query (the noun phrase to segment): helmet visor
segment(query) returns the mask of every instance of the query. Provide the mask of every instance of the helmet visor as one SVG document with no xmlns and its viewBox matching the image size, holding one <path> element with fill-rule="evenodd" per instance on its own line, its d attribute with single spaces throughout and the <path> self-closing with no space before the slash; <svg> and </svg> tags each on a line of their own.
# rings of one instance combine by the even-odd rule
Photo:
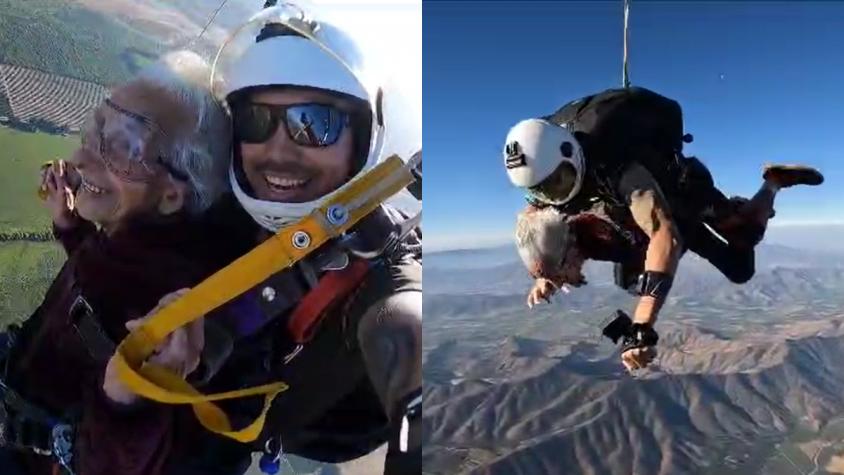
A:
<svg viewBox="0 0 844 475">
<path fill-rule="evenodd" d="M 561 204 L 566 202 L 577 185 L 578 174 L 574 165 L 568 162 L 562 162 L 554 172 L 538 184 L 528 189 L 529 194 L 541 202 L 552 204 Z"/>
</svg>

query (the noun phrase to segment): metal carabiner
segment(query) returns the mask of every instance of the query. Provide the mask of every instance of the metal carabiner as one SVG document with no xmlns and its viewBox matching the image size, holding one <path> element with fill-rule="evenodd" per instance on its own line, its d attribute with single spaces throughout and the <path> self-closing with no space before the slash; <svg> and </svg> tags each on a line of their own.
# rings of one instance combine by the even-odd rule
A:
<svg viewBox="0 0 844 475">
<path fill-rule="evenodd" d="M 282 462 L 284 462 L 291 474 L 297 473 L 291 464 L 283 450 L 280 436 L 268 438 L 265 444 L 263 453 L 259 461 L 259 466 L 262 472 L 268 475 L 274 475 L 280 472 Z M 277 448 L 273 447 L 277 444 Z"/>
<path fill-rule="evenodd" d="M 265 474 L 270 475 L 275 475 L 280 471 L 281 459 L 283 454 L 280 440 L 279 438 L 271 437 L 266 441 L 263 453 L 259 461 L 260 470 Z M 278 448 L 274 450 L 273 446 L 275 441 L 277 441 Z"/>
<path fill-rule="evenodd" d="M 69 475 L 74 475 L 72 467 L 73 453 L 72 455 L 73 437 L 73 428 L 67 424 L 56 424 L 52 430 L 52 453 L 56 458 L 61 466 L 66 470 Z"/>
</svg>

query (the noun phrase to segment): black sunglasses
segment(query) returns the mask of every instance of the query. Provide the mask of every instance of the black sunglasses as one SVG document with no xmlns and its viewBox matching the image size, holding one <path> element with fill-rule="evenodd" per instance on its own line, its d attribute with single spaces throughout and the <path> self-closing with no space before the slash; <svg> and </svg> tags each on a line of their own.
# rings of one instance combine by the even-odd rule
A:
<svg viewBox="0 0 844 475">
<path fill-rule="evenodd" d="M 232 110 L 235 139 L 240 142 L 251 143 L 262 143 L 268 141 L 275 133 L 282 121 L 289 138 L 296 144 L 306 147 L 327 147 L 336 143 L 340 137 L 344 128 L 350 123 L 350 115 L 333 106 L 314 103 L 308 103 L 288 105 L 276 105 L 247 102 L 242 102 L 235 105 Z"/>
</svg>

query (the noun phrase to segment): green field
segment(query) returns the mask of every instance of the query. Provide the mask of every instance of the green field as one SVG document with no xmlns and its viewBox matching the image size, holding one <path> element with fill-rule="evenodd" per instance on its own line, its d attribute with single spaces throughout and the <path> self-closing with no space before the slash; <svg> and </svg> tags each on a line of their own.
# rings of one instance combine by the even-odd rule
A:
<svg viewBox="0 0 844 475">
<path fill-rule="evenodd" d="M 15 230 L 42 230 L 47 228 L 50 222 L 48 212 L 36 194 L 39 183 L 39 167 L 43 162 L 58 158 L 67 158 L 78 143 L 78 137 L 74 136 L 63 137 L 41 133 L 31 133 L 0 127 L 0 232 Z"/>
<path fill-rule="evenodd" d="M 28 133 L 0 127 L 0 233 L 16 230 L 32 231 L 49 229 L 49 214 L 36 193 L 39 182 L 39 166 L 44 161 L 59 157 L 67 157 L 78 142 L 78 138 L 56 136 L 40 133 Z M 0 328 L 5 327 L 8 323 L 26 318 L 40 303 L 49 284 L 55 276 L 64 258 L 64 252 L 57 243 L 18 242 L 0 242 Z"/>
<path fill-rule="evenodd" d="M 123 82 L 130 78 L 136 68 L 159 54 L 161 44 L 114 19 L 65 0 L 0 0 L 0 63 L 12 64 L 106 85 Z M 78 143 L 78 137 L 24 132 L 0 126 L 0 235 L 16 231 L 33 232 L 48 230 L 50 221 L 48 212 L 36 195 L 39 184 L 39 167 L 45 161 L 68 157 Z M 43 299 L 44 294 L 65 258 L 64 253 L 56 243 L 14 242 L 0 242 L 0 328 L 11 322 L 27 318 Z M 8 105 L 4 100 L 0 105 L 0 115 L 9 115 Z"/>
<path fill-rule="evenodd" d="M 7 324 L 26 319 L 42 301 L 47 288 L 57 273 L 65 258 L 63 249 L 56 243 L 42 243 L 14 242 L 12 243 L 0 243 L 0 328 L 4 328 Z"/>
<path fill-rule="evenodd" d="M 131 77 L 133 66 L 125 52 L 131 49 L 157 55 L 160 45 L 143 35 L 104 15 L 63 0 L 0 0 L 0 61 L 106 85 L 111 85 L 125 81 Z"/>
</svg>

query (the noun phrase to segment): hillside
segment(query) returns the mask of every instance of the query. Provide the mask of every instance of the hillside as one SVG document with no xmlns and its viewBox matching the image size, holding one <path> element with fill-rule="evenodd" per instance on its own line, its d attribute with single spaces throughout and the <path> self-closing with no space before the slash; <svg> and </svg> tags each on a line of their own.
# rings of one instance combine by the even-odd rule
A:
<svg viewBox="0 0 844 475">
<path fill-rule="evenodd" d="M 127 80 L 134 67 L 125 56 L 126 51 L 134 49 L 147 53 L 160 52 L 160 44 L 144 34 L 130 30 L 109 16 L 66 1 L 54 0 L 0 0 L 0 63 L 26 67 L 54 74 L 105 85 L 115 84 Z"/>
<path fill-rule="evenodd" d="M 426 434 L 425 473 L 550 474 L 770 474 L 821 471 L 844 460 L 844 433 L 838 420 L 844 413 L 844 369 L 837 363 L 844 355 L 844 295 L 844 257 L 774 245 L 763 245 L 758 252 L 759 272 L 747 285 L 739 286 L 729 283 L 708 264 L 692 256 L 685 257 L 671 300 L 661 315 L 659 356 L 655 366 L 632 377 L 623 372 L 614 345 L 600 337 L 600 329 L 614 308 L 633 309 L 631 297 L 613 288 L 609 266 L 592 264 L 587 273 L 590 284 L 529 312 L 523 301 L 530 282 L 515 255 L 503 249 L 433 255 L 434 269 L 426 268 L 424 392 Z M 458 268 L 442 264 L 457 257 L 464 264 Z"/>
</svg>

